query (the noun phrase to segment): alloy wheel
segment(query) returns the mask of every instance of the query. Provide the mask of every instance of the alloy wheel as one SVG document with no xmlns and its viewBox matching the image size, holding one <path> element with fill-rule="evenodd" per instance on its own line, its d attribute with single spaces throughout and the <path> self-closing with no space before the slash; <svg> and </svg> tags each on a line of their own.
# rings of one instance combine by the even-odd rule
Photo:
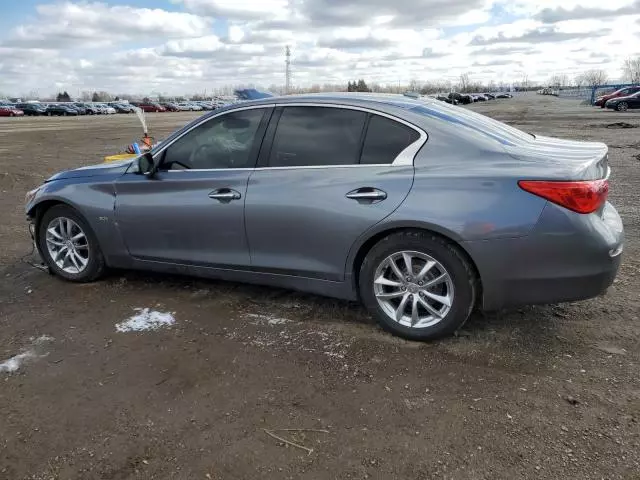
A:
<svg viewBox="0 0 640 480">
<path fill-rule="evenodd" d="M 452 278 L 442 264 L 429 255 L 416 251 L 400 251 L 389 256 L 380 263 L 375 272 L 373 286 L 374 294 L 380 307 L 389 318 L 403 326 L 414 328 L 426 328 L 441 322 L 451 309 L 454 299 L 454 290 Z"/>
<path fill-rule="evenodd" d="M 618 111 L 627 111 L 628 107 L 628 104 L 625 102 L 621 102 L 618 106 Z"/>
<path fill-rule="evenodd" d="M 46 235 L 46 244 L 49 255 L 55 264 L 62 270 L 67 273 L 74 274 L 78 274 L 84 271 L 89 262 L 89 247 L 87 237 L 85 233 L 77 223 L 70 219 L 65 217 L 58 217 L 51 220 L 47 226 Z"/>
</svg>

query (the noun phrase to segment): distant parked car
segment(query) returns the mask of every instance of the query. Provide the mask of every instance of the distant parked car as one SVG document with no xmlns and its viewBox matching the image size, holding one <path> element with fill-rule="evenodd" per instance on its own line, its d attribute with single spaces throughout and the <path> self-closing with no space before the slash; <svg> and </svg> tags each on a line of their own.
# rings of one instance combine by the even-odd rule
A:
<svg viewBox="0 0 640 480">
<path fill-rule="evenodd" d="M 161 105 L 157 103 L 151 102 L 147 102 L 149 103 L 140 103 L 136 104 L 136 106 L 145 112 L 165 112 L 166 108 Z"/>
<path fill-rule="evenodd" d="M 509 93 L 499 93 L 501 94 L 497 94 L 495 98 L 502 99 L 512 98 L 513 96 Z"/>
<path fill-rule="evenodd" d="M 483 94 L 487 99 L 488 100 L 492 100 L 496 98 L 496 95 L 492 93 L 485 93 Z"/>
<path fill-rule="evenodd" d="M 537 91 L 538 94 L 544 95 L 559 96 L 559 91 L 556 89 L 548 88 L 544 88 Z"/>
<path fill-rule="evenodd" d="M 134 112 L 134 108 L 132 105 L 128 104 L 113 102 L 108 105 L 114 109 L 115 109 L 116 113 L 132 113 Z"/>
<path fill-rule="evenodd" d="M 487 99 L 484 95 L 480 94 L 474 94 L 470 95 L 472 96 L 475 102 L 482 102 L 487 101 Z"/>
<path fill-rule="evenodd" d="M 69 105 L 70 107 L 75 109 L 76 110 L 77 110 L 79 115 L 85 115 L 87 114 L 87 110 L 85 106 L 84 108 L 84 105 L 79 103 L 74 103 Z"/>
<path fill-rule="evenodd" d="M 103 114 L 117 114 L 116 109 L 106 104 L 100 104 L 101 107 L 103 111 Z"/>
<path fill-rule="evenodd" d="M 96 115 L 101 113 L 101 109 L 94 104 L 90 103 L 83 103 L 85 104 L 80 104 L 85 108 L 87 115 Z"/>
<path fill-rule="evenodd" d="M 457 100 L 453 98 L 449 98 L 448 96 L 441 95 L 437 95 L 433 98 L 437 98 L 436 99 L 450 104 L 457 105 L 458 103 L 458 101 Z"/>
<path fill-rule="evenodd" d="M 594 103 L 595 106 L 599 106 L 604 109 L 608 100 L 620 97 L 625 97 L 630 96 L 640 91 L 640 86 L 634 86 L 622 88 L 611 93 L 598 97 Z"/>
<path fill-rule="evenodd" d="M 447 96 L 451 99 L 455 99 L 459 104 L 468 104 L 473 103 L 473 99 L 470 95 L 466 94 L 462 94 L 457 92 L 452 92 Z"/>
<path fill-rule="evenodd" d="M 167 111 L 172 112 L 176 112 L 181 111 L 180 107 L 176 104 L 172 102 L 165 102 L 161 104 Z"/>
<path fill-rule="evenodd" d="M 46 115 L 47 110 L 46 106 L 36 103 L 22 103 L 15 106 L 23 111 L 25 116 L 35 116 Z"/>
<path fill-rule="evenodd" d="M 95 103 L 94 106 L 98 109 L 100 114 L 115 114 L 116 110 L 112 107 L 104 103 Z"/>
<path fill-rule="evenodd" d="M 49 104 L 47 107 L 47 116 L 76 116 L 80 113 L 74 108 L 69 105 L 61 104 Z"/>
<path fill-rule="evenodd" d="M 619 111 L 626 111 L 629 109 L 635 109 L 640 108 L 640 91 L 632 95 L 624 97 L 619 97 L 608 100 L 605 105 L 607 109 L 613 109 Z"/>
<path fill-rule="evenodd" d="M 24 112 L 14 106 L 8 106 L 4 105 L 6 106 L 0 106 L 0 116 L 10 117 L 23 116 L 24 116 Z"/>
<path fill-rule="evenodd" d="M 186 107 L 187 110 L 192 111 L 200 111 L 204 109 L 202 107 L 191 102 L 181 102 L 180 105 Z"/>
</svg>

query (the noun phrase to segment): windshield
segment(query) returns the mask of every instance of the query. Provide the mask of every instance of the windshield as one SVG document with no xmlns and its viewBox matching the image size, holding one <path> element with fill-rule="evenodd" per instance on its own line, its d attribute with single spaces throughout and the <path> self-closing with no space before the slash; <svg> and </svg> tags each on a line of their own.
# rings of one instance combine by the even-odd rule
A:
<svg viewBox="0 0 640 480">
<path fill-rule="evenodd" d="M 524 142 L 530 142 L 535 137 L 531 134 L 527 133 L 486 116 L 461 107 L 448 106 L 447 104 L 426 103 L 425 101 L 424 106 L 417 106 L 410 109 L 412 112 L 438 119 L 451 123 L 466 127 L 496 140 L 505 145 L 514 145 Z"/>
</svg>

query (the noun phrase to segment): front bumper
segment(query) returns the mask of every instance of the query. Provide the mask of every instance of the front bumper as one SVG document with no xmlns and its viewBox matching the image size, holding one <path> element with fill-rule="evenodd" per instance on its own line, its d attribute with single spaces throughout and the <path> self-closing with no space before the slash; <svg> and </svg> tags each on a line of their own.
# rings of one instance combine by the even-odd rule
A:
<svg viewBox="0 0 640 480">
<path fill-rule="evenodd" d="M 624 237 L 622 222 L 615 208 L 607 203 L 599 214 L 582 215 L 571 212 L 549 202 L 545 207 L 538 223 L 531 233 L 525 237 L 487 241 L 467 242 L 463 245 L 475 261 L 481 276 L 483 291 L 483 308 L 491 310 L 528 304 L 548 304 L 581 300 L 601 295 L 612 284 L 619 269 L 623 249 Z"/>
</svg>

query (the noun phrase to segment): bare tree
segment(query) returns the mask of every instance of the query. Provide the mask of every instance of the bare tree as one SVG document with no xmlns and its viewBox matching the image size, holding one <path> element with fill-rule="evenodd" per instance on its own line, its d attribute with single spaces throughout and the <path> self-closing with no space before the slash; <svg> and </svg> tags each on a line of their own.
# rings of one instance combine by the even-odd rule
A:
<svg viewBox="0 0 640 480">
<path fill-rule="evenodd" d="M 411 92 L 419 92 L 421 88 L 419 83 L 418 80 L 414 79 L 411 79 L 407 87 L 407 90 Z"/>
<path fill-rule="evenodd" d="M 526 91 L 530 88 L 531 83 L 529 79 L 527 72 L 523 73 L 521 78 L 519 82 L 516 83 L 516 87 L 517 85 L 521 90 Z"/>
<path fill-rule="evenodd" d="M 584 86 L 594 87 L 606 84 L 608 80 L 608 75 L 604 70 L 598 69 L 594 69 L 587 71 L 582 74 Z"/>
<path fill-rule="evenodd" d="M 567 75 L 565 74 L 556 74 L 551 77 L 549 81 L 549 86 L 556 87 L 556 88 L 568 86 L 569 84 L 569 80 Z"/>
<path fill-rule="evenodd" d="M 625 79 L 631 83 L 640 83 L 640 57 L 634 58 L 636 59 L 628 58 L 623 62 L 623 74 Z"/>
<path fill-rule="evenodd" d="M 459 90 L 462 92 L 468 92 L 470 88 L 471 80 L 470 82 L 470 77 L 468 73 L 465 73 L 460 75 L 459 84 Z"/>
</svg>

